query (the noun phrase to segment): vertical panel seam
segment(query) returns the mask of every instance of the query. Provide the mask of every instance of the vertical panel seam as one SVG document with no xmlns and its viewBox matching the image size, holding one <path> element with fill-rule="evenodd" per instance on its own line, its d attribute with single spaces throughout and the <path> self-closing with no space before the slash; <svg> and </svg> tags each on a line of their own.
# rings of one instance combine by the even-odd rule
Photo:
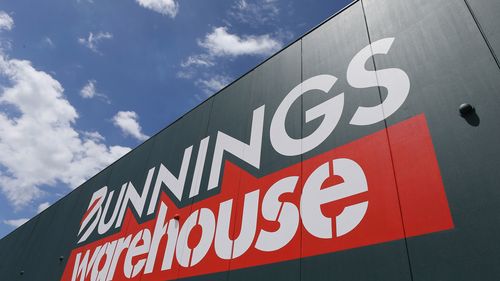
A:
<svg viewBox="0 0 500 281">
<path fill-rule="evenodd" d="M 474 21 L 490 52 L 493 57 L 498 68 L 500 69 L 500 63 L 498 58 L 489 41 L 482 27 L 473 10 L 468 1 L 469 0 L 464 0 L 464 2 Z"/>
<path fill-rule="evenodd" d="M 153 150 L 155 146 L 157 139 L 155 138 L 150 138 L 149 140 L 153 142 L 151 145 L 151 149 L 149 150 L 148 155 L 145 161 L 145 165 L 147 165 L 151 159 Z M 126 226 L 124 225 L 123 224 L 119 231 L 121 232 L 123 229 L 124 226 L 126 228 L 125 233 L 127 233 L 127 236 L 131 234 L 127 232 L 130 224 L 130 220 L 126 222 Z M 143 269 L 140 273 L 138 276 L 139 276 L 139 280 L 143 281 L 143 278 L 145 274 Z M 149 187 L 150 188 L 153 183 L 153 179 L 155 175 L 158 176 L 156 169 L 153 173 L 153 177 L 150 179 L 152 180 Z M 113 167 L 107 181 L 110 179 L 114 169 Z M 157 218 L 157 216 L 156 212 L 160 210 L 159 209 L 155 209 L 154 217 Z M 145 221 L 140 222 L 140 218 L 137 219 L 139 226 L 141 223 L 145 223 Z M 109 271 L 106 275 L 106 280 L 108 277 Z M 115 254 L 116 248 L 113 252 L 113 256 Z M 153 201 L 153 198 L 149 199 Z M 147 198 L 149 194 L 145 197 Z M 126 217 L 126 213 L 125 215 L 124 219 Z M 118 200 L 117 203 L 115 204 L 118 204 Z M 158 197 L 159 198 L 162 196 Z"/>
<path fill-rule="evenodd" d="M 302 151 L 302 143 L 304 132 L 303 133 L 304 122 L 303 118 L 304 112 L 303 95 L 301 95 L 300 117 L 301 117 L 300 129 L 301 135 L 301 145 L 300 168 L 300 181 L 301 187 L 300 192 L 302 195 L 303 186 L 302 181 L 303 183 L 303 163 L 304 157 Z M 299 232 L 300 238 L 299 271 L 299 281 L 303 280 L 302 279 L 302 261 L 303 245 L 302 241 L 303 235 L 302 236 L 303 228 L 301 221 L 299 224 L 300 230 Z M 300 40 L 300 84 L 302 88 L 303 78 L 304 80 L 303 69 L 303 37 Z"/>
<path fill-rule="evenodd" d="M 406 252 L 407 260 L 409 268 L 410 278 L 412 281 L 414 280 L 411 262 L 410 253 L 408 245 L 404 220 L 398 185 L 397 181 L 395 168 L 394 161 L 390 139 L 389 137 L 387 120 L 384 117 L 384 121 L 383 119 L 388 144 L 390 160 L 391 162 L 394 180 L 397 195 L 400 214 L 402 226 L 404 237 L 404 241 Z M 381 89 L 380 91 L 379 81 L 377 73 L 377 68 L 372 48 L 372 42 L 370 34 L 367 20 L 366 13 L 363 0 L 360 0 L 364 19 L 368 40 L 372 56 L 371 57 L 374 68 L 378 89 L 379 97 L 381 102 L 383 101 L 382 96 Z M 382 106 L 382 110 L 383 116 L 385 117 L 384 109 Z"/>
</svg>

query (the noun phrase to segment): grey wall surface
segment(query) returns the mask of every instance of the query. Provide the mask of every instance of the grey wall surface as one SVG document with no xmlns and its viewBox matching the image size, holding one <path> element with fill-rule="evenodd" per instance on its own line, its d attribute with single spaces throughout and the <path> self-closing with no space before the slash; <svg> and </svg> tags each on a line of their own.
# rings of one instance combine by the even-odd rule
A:
<svg viewBox="0 0 500 281">
<path fill-rule="evenodd" d="M 425 114 L 454 225 L 453 229 L 313 256 L 303 256 L 303 248 L 308 247 L 302 240 L 292 254 L 298 258 L 240 269 L 230 260 L 224 261 L 225 271 L 186 278 L 186 280 L 473 280 L 500 280 L 500 215 L 500 188 L 498 172 L 500 168 L 500 70 L 497 58 L 500 54 L 500 0 L 364 0 L 355 2 L 194 109 L 0 241 L 0 280 L 60 280 L 72 251 L 77 245 L 80 223 L 94 192 L 104 186 L 118 193 L 125 182 L 131 181 L 138 191 L 142 191 L 148 170 L 163 163 L 175 175 L 179 174 L 185 149 L 193 144 L 189 171 L 193 171 L 201 139 L 210 136 L 206 159 L 212 160 L 217 132 L 223 132 L 246 143 L 250 140 L 253 111 L 265 104 L 265 113 L 260 167 L 256 168 L 227 153 L 223 157 L 257 178 L 263 177 L 380 131 L 386 132 L 381 150 L 387 151 L 387 157 L 395 157 L 392 145 L 397 139 L 387 128 L 420 114 Z M 269 130 L 273 114 L 291 89 L 310 78 L 322 74 L 334 75 L 338 80 L 328 93 L 313 91 L 293 104 L 286 118 L 286 132 L 297 139 L 309 135 L 317 129 L 322 119 L 305 122 L 304 111 L 342 93 L 346 96 L 342 116 L 334 132 L 317 147 L 300 155 L 285 157 L 276 152 L 270 141 Z M 409 95 L 401 107 L 383 121 L 367 126 L 353 126 L 348 123 L 358 107 L 380 104 L 388 95 L 385 87 L 355 89 L 347 82 L 346 71 L 350 61 L 361 49 L 382 38 L 396 38 L 387 55 L 374 55 L 364 66 L 369 70 L 399 68 L 406 72 L 411 82 Z M 163 189 L 177 207 L 184 207 L 187 216 L 195 204 L 218 195 L 220 189 L 207 190 L 210 162 L 206 163 L 202 176 L 200 194 L 190 199 L 189 189 L 194 173 L 188 173 L 182 200 L 178 201 L 170 191 Z M 459 116 L 458 107 L 466 102 L 474 106 L 476 112 L 466 117 Z M 393 182 L 398 182 L 402 166 L 393 162 Z M 399 213 L 397 223 L 402 233 L 409 222 Z M 246 183 L 241 182 L 230 190 L 236 197 Z M 155 216 L 134 214 L 142 224 Z M 105 235 L 127 231 L 128 223 L 111 231 Z M 102 238 L 95 232 L 86 243 L 97 241 Z M 179 268 L 178 276 L 191 269 Z M 133 280 L 150 280 L 146 275 Z"/>
<path fill-rule="evenodd" d="M 498 16 L 500 13 L 500 2 L 493 0 L 467 0 L 465 2 L 470 10 L 471 14 L 475 19 L 477 24 L 490 47 L 497 59 L 498 64 L 498 57 L 500 54 L 500 29 L 499 31 L 500 24 L 498 20 Z"/>
<path fill-rule="evenodd" d="M 499 268 L 492 265 L 500 262 L 498 243 L 493 242 L 499 231 L 499 217 L 491 214 L 497 213 L 500 202 L 496 172 L 500 166 L 499 133 L 500 120 L 495 110 L 500 104 L 500 70 L 464 1 L 421 1 L 373 0 L 364 1 L 369 32 L 373 41 L 392 35 L 398 39 L 390 56 L 375 57 L 376 67 L 383 68 L 398 65 L 411 75 L 412 91 L 402 108 L 387 120 L 389 125 L 424 111 L 428 120 L 456 230 L 429 236 L 411 238 L 407 241 L 410 261 L 414 280 L 496 280 L 500 274 Z M 468 102 L 476 107 L 477 122 L 470 120 L 471 125 L 457 114 L 458 105 Z M 498 32 L 499 19 L 487 18 L 483 16 L 477 18 L 489 27 L 490 35 L 494 34 L 494 20 Z M 486 9 L 489 1 L 471 1 Z M 497 5 L 490 1 L 490 9 Z"/>
</svg>

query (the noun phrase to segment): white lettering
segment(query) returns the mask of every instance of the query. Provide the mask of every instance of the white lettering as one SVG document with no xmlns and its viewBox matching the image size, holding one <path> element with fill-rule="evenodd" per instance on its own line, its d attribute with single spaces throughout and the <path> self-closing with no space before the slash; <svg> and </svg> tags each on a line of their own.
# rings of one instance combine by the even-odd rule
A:
<svg viewBox="0 0 500 281">
<path fill-rule="evenodd" d="M 151 235 L 149 229 L 145 229 L 138 232 L 133 238 L 126 255 L 124 263 L 124 275 L 128 278 L 132 278 L 138 275 L 138 274 L 142 269 L 146 262 L 145 258 L 138 259 L 134 266 L 132 263 L 132 259 L 137 256 L 142 255 L 148 252 L 150 245 L 151 239 Z M 137 246 L 142 239 L 143 244 Z"/>
<path fill-rule="evenodd" d="M 249 144 L 244 143 L 222 132 L 218 131 L 216 142 L 209 180 L 208 187 L 209 190 L 218 186 L 219 182 L 220 174 L 222 167 L 222 162 L 224 151 L 228 152 L 258 169 L 260 166 L 260 161 L 263 129 L 265 106 L 261 106 L 253 111 L 250 141 Z"/>
<path fill-rule="evenodd" d="M 305 112 L 305 122 L 307 123 L 320 117 L 324 117 L 318 128 L 310 135 L 301 139 L 295 139 L 290 137 L 286 131 L 285 125 L 286 117 L 290 108 L 295 101 L 304 94 L 313 90 L 319 90 L 327 94 L 338 79 L 331 75 L 319 75 L 308 79 L 297 86 L 289 92 L 277 109 L 273 117 L 270 128 L 270 141 L 276 151 L 285 156 L 291 156 L 300 155 L 313 149 L 323 142 L 332 132 L 335 128 L 339 121 L 343 110 L 344 102 L 344 92 L 310 109 Z"/>
<path fill-rule="evenodd" d="M 393 68 L 374 71 L 369 71 L 365 69 L 365 65 L 368 59 L 374 55 L 379 54 L 387 54 L 395 38 L 385 38 L 374 42 L 367 46 L 357 53 L 350 63 L 347 70 L 347 80 L 350 85 L 355 88 L 366 88 L 379 86 L 387 89 L 387 96 L 381 104 L 371 107 L 365 107 L 361 106 L 357 109 L 349 124 L 358 125 L 368 125 L 376 123 L 385 119 L 397 111 L 404 102 L 409 93 L 410 85 L 410 81 L 406 73 L 402 70 L 397 68 Z"/>
<path fill-rule="evenodd" d="M 288 177 L 280 180 L 271 186 L 271 187 L 264 196 L 262 204 L 262 212 L 263 216 L 266 220 L 279 222 L 280 228 L 274 232 L 270 232 L 265 230 L 261 230 L 256 243 L 255 247 L 260 250 L 267 252 L 278 250 L 288 244 L 294 236 L 297 230 L 299 223 L 299 210 L 293 203 L 287 202 L 284 203 L 280 202 L 279 198 L 282 194 L 289 193 L 293 193 L 298 180 L 297 176 L 292 177 Z"/>
<path fill-rule="evenodd" d="M 187 173 L 190 161 L 192 149 L 192 146 L 186 148 L 184 154 L 179 175 L 177 178 L 161 163 L 158 174 L 153 191 L 147 214 L 149 215 L 153 213 L 157 204 L 160 193 L 160 189 L 162 185 L 166 185 L 169 190 L 173 193 L 176 198 L 180 201 L 182 198 Z"/>
<path fill-rule="evenodd" d="M 144 185 L 143 190 L 141 195 L 139 195 L 136 189 L 130 181 L 128 184 L 127 189 L 124 200 L 122 204 L 118 219 L 116 223 L 116 227 L 121 226 L 126 209 L 128 205 L 128 202 L 132 203 L 133 208 L 139 216 L 142 216 L 143 210 L 145 205 L 154 172 L 156 168 L 151 168 L 148 172 L 146 180 Z"/>
<path fill-rule="evenodd" d="M 245 195 L 243 211 L 241 228 L 239 236 L 234 240 L 230 240 L 230 232 L 229 228 L 232 210 L 232 199 L 224 202 L 220 204 L 214 245 L 216 253 L 220 258 L 225 259 L 237 258 L 246 252 L 255 238 L 259 200 L 259 190 L 255 190 Z"/>
<path fill-rule="evenodd" d="M 315 170 L 309 177 L 304 185 L 300 205 L 300 211 L 303 224 L 307 231 L 318 238 L 328 239 L 333 237 L 332 232 L 332 222 L 331 218 L 325 217 L 321 210 L 321 205 L 361 193 L 368 191 L 367 182 L 362 168 L 355 162 L 349 159 L 343 158 L 333 160 L 332 163 L 325 163 Z M 368 202 L 364 202 L 347 207 L 337 218 L 336 229 L 337 227 L 337 236 L 341 236 L 347 233 L 356 227 L 362 219 L 368 207 Z M 344 182 L 336 185 L 325 188 L 321 188 L 322 184 L 329 176 L 329 165 L 333 164 L 333 169 L 335 174 L 343 178 Z"/>
</svg>

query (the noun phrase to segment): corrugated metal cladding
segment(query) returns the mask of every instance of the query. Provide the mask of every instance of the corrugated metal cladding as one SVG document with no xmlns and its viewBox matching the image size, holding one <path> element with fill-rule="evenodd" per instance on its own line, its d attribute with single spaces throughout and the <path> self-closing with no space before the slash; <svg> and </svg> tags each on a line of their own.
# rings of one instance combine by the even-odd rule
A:
<svg viewBox="0 0 500 281">
<path fill-rule="evenodd" d="M 500 187 L 500 113 L 500 0 L 365 0 L 357 1 L 205 102 L 0 241 L 0 280 L 7 280 L 253 280 L 500 280 Z M 475 109 L 459 115 L 459 106 L 466 102 Z"/>
</svg>

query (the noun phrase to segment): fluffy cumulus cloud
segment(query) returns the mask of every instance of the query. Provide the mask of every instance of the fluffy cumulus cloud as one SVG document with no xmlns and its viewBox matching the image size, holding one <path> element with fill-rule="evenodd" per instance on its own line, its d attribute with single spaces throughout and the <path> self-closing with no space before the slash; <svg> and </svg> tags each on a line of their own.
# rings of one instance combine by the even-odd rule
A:
<svg viewBox="0 0 500 281">
<path fill-rule="evenodd" d="M 98 44 L 102 41 L 104 40 L 108 40 L 113 38 L 112 34 L 108 32 L 99 32 L 95 34 L 93 32 L 89 32 L 89 34 L 87 38 L 84 37 L 78 38 L 78 42 L 92 51 L 96 53 L 101 53 L 98 49 Z"/>
<path fill-rule="evenodd" d="M 3 30 L 10 30 L 13 28 L 14 24 L 12 17 L 8 16 L 10 15 L 3 11 L 0 11 L 0 31 Z"/>
<path fill-rule="evenodd" d="M 177 77 L 194 81 L 195 85 L 200 89 L 203 94 L 196 94 L 195 97 L 198 100 L 203 100 L 203 95 L 210 95 L 219 90 L 229 83 L 230 79 L 225 75 L 214 75 L 213 70 L 228 60 L 233 61 L 242 56 L 252 56 L 263 57 L 271 55 L 280 50 L 283 46 L 283 42 L 289 40 L 289 33 L 281 29 L 275 28 L 275 21 L 279 16 L 280 10 L 278 6 L 279 0 L 237 0 L 227 12 L 228 18 L 224 20 L 227 25 L 215 27 L 203 37 L 197 40 L 198 45 L 202 50 L 196 54 L 190 55 L 180 63 L 180 68 L 177 72 Z M 264 25 L 274 28 L 273 32 L 257 34 L 247 34 L 235 32 L 230 29 L 232 20 L 254 27 Z"/>
<path fill-rule="evenodd" d="M 216 60 L 223 58 L 233 58 L 245 55 L 264 56 L 273 54 L 282 48 L 282 42 L 269 34 L 257 35 L 239 35 L 228 32 L 228 27 L 216 27 L 202 39 L 198 40 L 198 45 L 204 49 L 203 53 L 192 55 L 180 63 L 182 70 L 177 72 L 177 78 L 192 79 L 200 68 L 206 69 L 216 65 Z M 229 77 L 222 75 L 217 75 L 206 79 L 197 79 L 195 83 L 206 95 L 210 95 L 219 90 L 229 83 Z M 196 98 L 200 100 L 201 96 Z"/>
<path fill-rule="evenodd" d="M 76 187 L 130 150 L 129 148 L 120 146 L 108 146 L 103 142 L 103 138 L 97 132 L 82 133 L 76 130 L 74 126 L 78 115 L 75 109 L 64 96 L 64 90 L 60 83 L 48 74 L 33 67 L 29 61 L 11 59 L 0 53 L 0 80 L 6 82 L 0 89 L 0 190 L 14 207 L 21 208 L 43 195 L 45 189 L 60 183 L 72 187 Z"/>
<path fill-rule="evenodd" d="M 136 0 L 137 3 L 143 7 L 154 11 L 166 16 L 173 18 L 177 15 L 179 8 L 179 4 L 174 0 Z"/>
<path fill-rule="evenodd" d="M 227 27 L 215 27 L 212 32 L 206 35 L 204 39 L 199 40 L 198 44 L 207 50 L 209 54 L 216 56 L 229 56 L 252 55 L 270 55 L 282 48 L 282 43 L 273 38 L 269 34 L 259 35 L 247 35 L 239 36 L 236 34 L 232 34 L 228 32 Z"/>
<path fill-rule="evenodd" d="M 28 221 L 30 219 L 26 218 L 22 218 L 18 219 L 4 220 L 3 223 L 15 228 L 16 228 L 22 225 Z"/>
<path fill-rule="evenodd" d="M 196 83 L 202 90 L 208 97 L 216 92 L 217 92 L 223 88 L 231 82 L 231 78 L 227 76 L 223 75 L 216 75 L 208 79 L 197 79 Z"/>
<path fill-rule="evenodd" d="M 137 139 L 138 140 L 143 141 L 149 137 L 143 133 L 140 125 L 138 121 L 139 117 L 136 112 L 132 111 L 119 111 L 113 118 L 114 125 L 121 129 L 124 134 L 128 135 Z"/>
</svg>

